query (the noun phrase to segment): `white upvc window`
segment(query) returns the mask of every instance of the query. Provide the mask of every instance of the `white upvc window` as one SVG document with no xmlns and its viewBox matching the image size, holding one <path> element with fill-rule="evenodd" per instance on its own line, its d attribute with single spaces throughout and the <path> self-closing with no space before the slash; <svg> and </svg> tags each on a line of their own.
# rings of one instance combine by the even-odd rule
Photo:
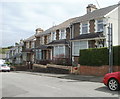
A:
<svg viewBox="0 0 120 99">
<path fill-rule="evenodd" d="M 73 42 L 72 51 L 72 55 L 77 56 L 79 56 L 80 50 L 81 49 L 87 49 L 88 47 L 88 41 L 75 41 Z"/>
<path fill-rule="evenodd" d="M 20 54 L 22 51 L 22 47 L 20 47 Z"/>
<path fill-rule="evenodd" d="M 26 42 L 26 48 L 29 48 L 29 42 Z"/>
<path fill-rule="evenodd" d="M 35 41 L 31 42 L 31 47 L 34 48 L 35 46 L 35 42 L 33 42 Z"/>
<path fill-rule="evenodd" d="M 57 58 L 61 58 L 65 57 L 65 46 L 61 45 L 57 46 L 55 46 L 54 49 L 54 57 Z"/>
<path fill-rule="evenodd" d="M 67 30 L 63 29 L 61 30 L 60 31 L 59 38 L 62 39 L 66 39 L 66 31 Z"/>
<path fill-rule="evenodd" d="M 103 20 L 101 19 L 102 20 L 97 20 L 97 32 L 103 32 L 104 28 Z"/>
<path fill-rule="evenodd" d="M 56 40 L 56 32 L 52 32 L 52 40 Z"/>
<path fill-rule="evenodd" d="M 88 33 L 88 29 L 89 31 L 88 26 L 88 22 L 80 24 L 82 25 L 81 29 L 81 33 L 84 34 Z"/>
<path fill-rule="evenodd" d="M 36 58 L 37 60 L 41 60 L 42 58 L 42 54 L 41 49 L 37 49 L 36 52 Z"/>
<path fill-rule="evenodd" d="M 51 41 L 51 35 L 48 35 L 47 38 L 47 43 L 50 43 Z"/>
<path fill-rule="evenodd" d="M 44 36 L 40 37 L 40 44 L 43 45 L 44 43 Z"/>
</svg>

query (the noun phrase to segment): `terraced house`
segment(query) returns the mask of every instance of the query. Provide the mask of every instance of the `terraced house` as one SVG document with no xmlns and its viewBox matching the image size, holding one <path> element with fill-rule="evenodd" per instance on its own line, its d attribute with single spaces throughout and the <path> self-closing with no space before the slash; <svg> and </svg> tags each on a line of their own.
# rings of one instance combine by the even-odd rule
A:
<svg viewBox="0 0 120 99">
<path fill-rule="evenodd" d="M 120 45 L 119 39 L 118 37 L 120 36 L 120 32 L 118 27 L 120 27 L 119 15 L 120 13 L 120 4 L 113 5 L 105 8 L 97 9 L 95 5 L 91 4 L 86 7 L 86 14 L 82 16 L 74 18 L 72 18 L 58 25 L 52 27 L 44 31 L 44 30 L 40 28 L 36 29 L 36 33 L 32 36 L 24 40 L 24 50 L 22 51 L 23 53 L 23 61 L 26 65 L 29 63 L 34 64 L 42 64 L 53 63 L 57 64 L 68 65 L 77 64 L 78 62 L 79 52 L 80 49 L 97 48 L 104 47 L 108 47 L 108 24 L 111 23 L 113 24 L 113 28 L 112 26 L 113 32 L 113 45 Z"/>
<path fill-rule="evenodd" d="M 119 4 L 113 5 L 105 8 L 99 9 L 97 9 L 95 5 L 91 4 L 87 6 L 86 10 L 86 14 L 78 18 L 72 23 L 71 22 L 72 31 L 71 36 L 72 34 L 72 40 L 71 38 L 72 46 L 72 60 L 76 62 L 78 61 L 79 51 L 79 49 L 97 48 L 104 47 L 108 47 L 108 24 L 111 23 L 113 24 L 112 30 L 113 32 L 113 46 L 120 45 L 119 38 L 120 30 L 119 32 L 118 27 L 120 27 L 119 15 L 120 9 L 119 11 L 120 6 Z"/>
<path fill-rule="evenodd" d="M 14 64 L 18 65 L 23 64 L 23 53 L 22 52 L 24 48 L 24 45 L 23 40 L 20 40 L 20 43 L 15 45 L 14 47 L 7 51 L 6 56 L 6 60 L 13 64 Z"/>
<path fill-rule="evenodd" d="M 70 23 L 76 18 L 71 18 L 73 19 L 70 19 L 56 26 L 54 26 L 45 31 L 44 31 L 40 33 L 39 32 L 35 35 L 36 39 L 36 46 L 35 50 L 36 56 L 35 54 L 36 58 L 36 63 L 42 63 L 43 61 L 43 65 L 45 63 L 54 62 L 52 63 L 56 62 L 56 64 L 63 64 L 64 61 L 64 64 L 68 61 L 70 60 L 70 44 L 69 46 L 70 40 L 69 42 L 70 38 L 70 26 L 69 28 Z M 38 28 L 37 30 L 39 30 Z"/>
</svg>

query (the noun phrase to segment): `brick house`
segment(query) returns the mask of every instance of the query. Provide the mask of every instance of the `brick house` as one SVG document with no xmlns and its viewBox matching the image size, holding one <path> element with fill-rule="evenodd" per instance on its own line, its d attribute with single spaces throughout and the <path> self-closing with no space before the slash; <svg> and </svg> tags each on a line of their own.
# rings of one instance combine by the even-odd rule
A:
<svg viewBox="0 0 120 99">
<path fill-rule="evenodd" d="M 24 40 L 24 48 L 22 52 L 23 52 L 23 60 L 24 64 L 28 66 L 28 64 L 30 64 L 34 63 L 35 59 L 34 61 L 34 57 L 35 55 L 34 54 L 35 42 L 36 39 L 34 35 Z M 28 67 L 30 69 L 33 67 L 30 67 L 32 66 Z"/>
<path fill-rule="evenodd" d="M 42 61 L 46 61 L 46 63 L 48 63 L 52 61 L 56 61 L 60 59 L 68 59 L 67 62 L 71 64 L 73 63 L 77 64 L 78 63 L 79 51 L 80 49 L 97 48 L 104 47 L 108 47 L 108 23 L 113 23 L 113 45 L 120 45 L 120 42 L 118 38 L 120 34 L 120 29 L 118 28 L 120 24 L 119 18 L 118 16 L 120 13 L 120 8 L 119 4 L 113 5 L 105 8 L 97 9 L 95 5 L 92 4 L 88 5 L 86 10 L 87 10 L 85 15 L 67 20 L 64 22 L 58 25 L 52 27 L 44 31 L 40 28 L 36 29 L 36 33 L 32 36 L 24 40 L 24 46 L 22 51 L 22 55 L 23 61 L 27 66 L 28 62 L 32 63 L 36 63 L 38 64 L 44 62 Z M 15 50 L 15 48 L 14 48 L 10 50 L 10 53 L 14 60 L 13 54 Z M 11 61 L 15 61 L 13 60 L 11 59 Z"/>
<path fill-rule="evenodd" d="M 118 20 L 118 10 L 119 6 L 118 4 L 110 6 L 105 8 L 99 9 L 97 9 L 95 5 L 91 4 L 87 6 L 87 14 L 83 15 L 84 16 L 79 17 L 72 23 L 71 24 L 71 33 L 72 37 L 71 41 L 72 45 L 72 61 L 76 63 L 78 63 L 79 51 L 80 49 L 97 48 L 104 47 L 108 47 L 108 27 L 108 23 L 112 23 L 113 25 L 113 45 L 120 45 L 120 42 L 118 42 L 118 34 L 120 34 L 120 31 L 118 31 L 118 22 L 120 25 L 120 22 Z"/>
<path fill-rule="evenodd" d="M 6 61 L 10 61 L 9 62 L 16 65 L 23 64 L 23 53 L 22 53 L 24 46 L 23 39 L 22 41 L 21 39 L 19 44 L 17 44 L 9 50 L 6 52 Z"/>
<path fill-rule="evenodd" d="M 35 35 L 36 39 L 36 63 L 38 63 L 44 60 L 44 61 L 47 60 L 47 62 L 51 61 L 55 61 L 59 59 L 69 59 L 70 61 L 70 47 L 69 45 L 70 41 L 69 43 L 70 37 L 70 27 L 69 27 L 71 22 L 72 22 L 77 18 L 73 18 L 71 19 L 70 19 L 56 26 L 54 26 L 48 29 L 47 30 L 40 33 L 38 33 Z"/>
<path fill-rule="evenodd" d="M 37 28 L 39 29 L 36 29 L 36 36 L 35 34 L 36 39 L 35 54 L 35 63 L 40 63 L 41 61 L 50 60 L 51 60 L 51 48 L 46 45 L 51 41 L 51 35 L 50 30 L 52 29 L 45 30 L 47 31 L 43 31 L 41 28 Z"/>
</svg>

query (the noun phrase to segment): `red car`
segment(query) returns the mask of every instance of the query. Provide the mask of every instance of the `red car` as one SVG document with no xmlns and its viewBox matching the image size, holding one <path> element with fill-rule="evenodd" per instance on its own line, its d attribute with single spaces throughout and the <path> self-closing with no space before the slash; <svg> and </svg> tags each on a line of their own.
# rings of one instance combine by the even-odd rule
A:
<svg viewBox="0 0 120 99">
<path fill-rule="evenodd" d="M 112 72 L 114 73 L 109 73 L 104 76 L 103 83 L 107 86 L 108 86 L 109 89 L 113 91 L 120 90 L 120 72 Z"/>
</svg>

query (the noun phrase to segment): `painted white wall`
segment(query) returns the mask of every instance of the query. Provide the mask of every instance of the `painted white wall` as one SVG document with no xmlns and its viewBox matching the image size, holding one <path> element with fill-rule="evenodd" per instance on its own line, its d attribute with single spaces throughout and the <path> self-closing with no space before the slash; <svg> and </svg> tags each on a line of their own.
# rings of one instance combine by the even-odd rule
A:
<svg viewBox="0 0 120 99">
<path fill-rule="evenodd" d="M 118 33 L 120 33 L 120 31 L 118 31 L 118 8 L 115 9 L 108 14 L 106 16 L 107 20 L 108 19 L 107 23 L 112 23 L 113 25 L 113 46 L 115 46 L 120 45 L 120 43 L 118 43 L 118 37 L 119 39 Z M 107 39 L 108 41 L 108 37 L 107 35 Z M 107 32 L 108 34 L 108 31 Z M 108 45 L 108 44 L 107 43 L 107 45 Z"/>
<path fill-rule="evenodd" d="M 120 45 L 120 5 L 118 8 L 118 28 L 119 26 L 118 31 L 118 45 Z"/>
</svg>

